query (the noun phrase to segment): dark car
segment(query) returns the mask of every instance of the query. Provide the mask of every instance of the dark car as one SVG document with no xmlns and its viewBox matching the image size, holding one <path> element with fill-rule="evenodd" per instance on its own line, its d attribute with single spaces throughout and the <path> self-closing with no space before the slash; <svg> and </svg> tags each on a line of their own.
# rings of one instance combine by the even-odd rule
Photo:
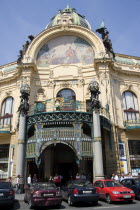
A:
<svg viewBox="0 0 140 210">
<path fill-rule="evenodd" d="M 103 180 L 99 180 L 95 181 L 93 185 L 97 188 L 97 192 L 99 192 L 99 196 L 101 200 L 102 199 L 106 200 L 106 202 L 110 204 L 115 201 L 118 202 L 122 201 L 126 201 L 130 203 L 132 203 L 135 198 L 135 196 L 134 191 L 130 189 L 125 187 L 118 182 L 114 180 L 109 179 L 105 179 Z"/>
<path fill-rule="evenodd" d="M 138 179 L 130 178 L 125 178 L 127 179 L 123 179 L 121 182 L 123 185 L 133 190 L 137 199 L 140 199 L 140 177 L 139 179 L 137 178 Z"/>
<path fill-rule="evenodd" d="M 61 206 L 62 200 L 62 195 L 60 189 L 57 188 L 55 184 L 47 182 L 45 183 L 36 183 L 29 187 L 28 185 L 26 186 L 25 187 L 25 194 L 24 201 L 28 203 L 30 209 L 37 207 L 50 206 L 54 206 L 58 208 Z"/>
<path fill-rule="evenodd" d="M 0 205 L 3 205 L 13 207 L 14 203 L 15 195 L 15 191 L 14 193 L 13 187 L 11 183 L 12 182 L 0 182 Z"/>
<path fill-rule="evenodd" d="M 86 202 L 91 203 L 95 205 L 97 205 L 99 197 L 99 195 L 100 194 L 96 193 L 96 189 L 92 184 L 91 182 L 84 180 L 70 180 L 66 185 L 66 186 L 61 187 L 62 193 L 62 195 L 63 199 L 68 201 L 68 204 L 69 206 L 73 205 L 77 202 Z"/>
</svg>

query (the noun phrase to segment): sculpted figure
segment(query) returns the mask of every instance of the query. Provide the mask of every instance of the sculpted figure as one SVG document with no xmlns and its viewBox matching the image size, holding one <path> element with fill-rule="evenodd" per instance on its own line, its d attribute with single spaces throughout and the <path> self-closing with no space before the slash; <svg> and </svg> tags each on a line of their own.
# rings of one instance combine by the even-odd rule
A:
<svg viewBox="0 0 140 210">
<path fill-rule="evenodd" d="M 103 43 L 105 47 L 107 53 L 111 53 L 113 55 L 113 59 L 115 57 L 115 53 L 114 53 L 111 41 L 109 38 L 109 31 L 105 28 L 104 23 L 102 23 L 100 28 L 95 31 L 99 33 L 103 36 L 102 37 Z"/>
</svg>

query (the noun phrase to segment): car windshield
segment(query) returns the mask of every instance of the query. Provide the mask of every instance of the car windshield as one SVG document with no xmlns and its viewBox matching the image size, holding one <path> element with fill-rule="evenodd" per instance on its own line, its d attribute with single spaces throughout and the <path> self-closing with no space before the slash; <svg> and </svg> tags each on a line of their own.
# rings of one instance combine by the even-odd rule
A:
<svg viewBox="0 0 140 210">
<path fill-rule="evenodd" d="M 119 182 L 111 181 L 105 181 L 104 183 L 106 187 L 117 187 L 122 186 Z"/>
<path fill-rule="evenodd" d="M 49 190 L 56 189 L 56 188 L 55 184 L 49 183 L 39 183 L 35 185 L 34 186 L 35 189 L 45 190 Z"/>
<path fill-rule="evenodd" d="M 79 187 L 77 186 L 81 187 L 85 186 L 92 187 L 92 183 L 88 181 L 79 180 L 74 182 L 73 181 L 73 185 Z"/>
<path fill-rule="evenodd" d="M 8 182 L 1 182 L 0 185 L 0 189 L 9 189 L 10 187 L 10 183 Z"/>
</svg>

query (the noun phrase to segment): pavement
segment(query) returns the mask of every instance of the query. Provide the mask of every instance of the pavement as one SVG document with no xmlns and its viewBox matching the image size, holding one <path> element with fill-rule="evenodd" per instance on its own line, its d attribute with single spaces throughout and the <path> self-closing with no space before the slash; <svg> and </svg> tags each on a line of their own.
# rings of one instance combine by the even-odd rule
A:
<svg viewBox="0 0 140 210">
<path fill-rule="evenodd" d="M 26 194 L 23 193 L 21 194 L 15 194 L 15 200 L 21 202 L 25 201 L 24 200 L 24 195 Z"/>
</svg>

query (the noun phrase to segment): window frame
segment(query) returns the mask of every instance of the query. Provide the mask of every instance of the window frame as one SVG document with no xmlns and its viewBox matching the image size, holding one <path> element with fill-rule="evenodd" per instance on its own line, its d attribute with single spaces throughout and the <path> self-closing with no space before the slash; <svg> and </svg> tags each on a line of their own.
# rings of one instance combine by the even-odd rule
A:
<svg viewBox="0 0 140 210">
<path fill-rule="evenodd" d="M 0 126 L 5 127 L 6 124 L 6 126 L 9 125 L 10 127 L 11 128 L 13 116 L 14 108 L 14 98 L 11 96 L 10 96 L 6 98 L 5 98 L 2 103 L 1 107 L 0 118 Z M 10 107 L 11 105 L 10 109 L 10 113 L 6 113 L 6 105 L 7 101 L 10 97 L 11 98 L 11 100 Z M 8 124 L 6 123 L 5 125 L 5 119 L 10 119 Z"/>
<path fill-rule="evenodd" d="M 122 97 L 122 104 L 124 115 L 123 114 L 124 121 L 132 121 L 132 122 L 138 120 L 140 117 L 139 106 L 137 111 L 135 108 L 136 106 L 136 103 L 134 99 L 134 97 L 136 98 L 137 102 L 137 107 L 138 105 L 138 99 L 136 95 L 136 94 L 131 91 L 126 90 L 126 91 L 123 92 Z M 131 93 L 133 104 L 134 109 L 130 107 L 131 108 L 127 108 L 128 104 L 126 97 L 126 93 Z M 130 120 L 128 116 L 130 113 L 131 115 L 131 120 Z M 125 105 L 126 109 L 124 109 L 123 102 L 125 102 Z M 137 117 L 137 114 L 139 114 L 139 117 Z M 134 117 L 136 119 L 133 119 L 133 115 Z M 125 118 L 126 115 L 126 120 Z"/>
</svg>

